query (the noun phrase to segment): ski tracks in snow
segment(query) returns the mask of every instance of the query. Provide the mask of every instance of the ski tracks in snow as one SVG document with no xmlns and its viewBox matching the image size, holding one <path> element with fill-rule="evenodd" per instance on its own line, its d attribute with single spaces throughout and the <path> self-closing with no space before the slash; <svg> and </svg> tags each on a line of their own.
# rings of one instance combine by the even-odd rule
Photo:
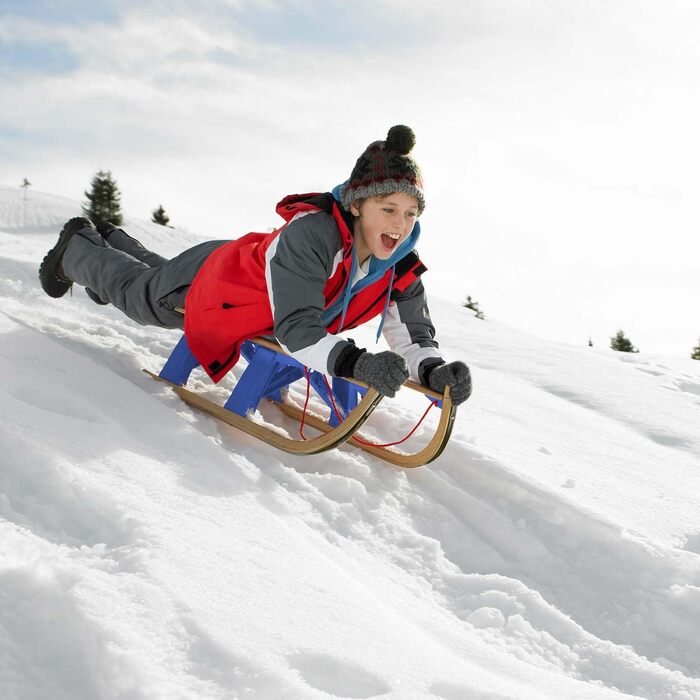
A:
<svg viewBox="0 0 700 700">
<path fill-rule="evenodd" d="M 677 666 L 697 677 L 700 646 L 694 634 L 692 620 L 697 619 L 700 588 L 700 559 L 679 550 L 663 550 L 629 537 L 624 531 L 600 520 L 517 478 L 512 471 L 465 448 L 460 470 L 443 469 L 428 476 L 422 486 L 446 512 L 452 526 L 437 534 L 447 557 L 461 571 L 443 582 L 445 597 L 457 615 L 478 626 L 497 629 L 516 646 L 588 680 L 599 681 L 633 694 L 645 689 L 656 697 L 693 687 L 640 657 L 646 657 L 674 670 Z M 426 514 L 423 521 L 431 526 L 439 520 Z"/>
<path fill-rule="evenodd" d="M 693 697 L 700 692 L 700 685 L 683 675 L 698 675 L 699 647 L 693 631 L 700 600 L 700 558 L 679 550 L 658 550 L 518 479 L 510 470 L 466 447 L 454 445 L 443 463 L 420 473 L 400 474 L 364 455 L 327 460 L 323 466 L 295 463 L 270 474 L 313 509 L 299 514 L 334 542 L 343 537 L 386 561 L 439 597 L 442 606 L 469 628 L 523 660 L 583 680 L 613 687 L 630 694 L 654 697 Z"/>
</svg>

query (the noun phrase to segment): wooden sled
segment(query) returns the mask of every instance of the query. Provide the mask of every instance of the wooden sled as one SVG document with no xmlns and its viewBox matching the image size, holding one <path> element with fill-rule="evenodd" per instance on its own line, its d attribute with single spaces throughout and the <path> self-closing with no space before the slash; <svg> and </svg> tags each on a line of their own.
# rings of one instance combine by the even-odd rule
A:
<svg viewBox="0 0 700 700">
<path fill-rule="evenodd" d="M 425 395 L 432 401 L 442 406 L 441 418 L 432 439 L 425 447 L 414 454 L 406 454 L 393 449 L 372 444 L 355 434 L 383 398 L 376 390 L 361 383 L 345 379 L 332 378 L 332 388 L 322 373 L 307 370 L 298 362 L 284 353 L 279 345 L 261 337 L 243 343 L 242 354 L 248 361 L 248 365 L 237 382 L 227 402 L 221 406 L 184 387 L 192 370 L 199 365 L 187 346 L 184 334 L 159 375 L 143 370 L 150 376 L 167 384 L 188 404 L 279 449 L 296 454 L 316 454 L 336 447 L 346 442 L 395 465 L 406 468 L 421 466 L 435 459 L 441 454 L 449 440 L 456 411 L 449 398 L 449 388 L 441 395 L 409 380 L 404 386 Z M 257 409 L 261 400 L 268 400 L 279 408 L 284 414 L 321 432 L 319 436 L 306 439 L 292 439 L 249 419 L 246 415 Z M 292 382 L 305 377 L 320 397 L 330 408 L 331 414 L 328 420 L 285 402 L 283 392 Z"/>
</svg>

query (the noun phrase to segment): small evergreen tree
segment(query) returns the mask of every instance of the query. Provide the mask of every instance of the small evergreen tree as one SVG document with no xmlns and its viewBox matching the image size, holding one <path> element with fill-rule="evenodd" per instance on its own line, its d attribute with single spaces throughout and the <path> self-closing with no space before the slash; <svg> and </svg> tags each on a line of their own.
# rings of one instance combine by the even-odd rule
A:
<svg viewBox="0 0 700 700">
<path fill-rule="evenodd" d="M 98 171 L 92 180 L 90 191 L 85 192 L 88 202 L 83 205 L 83 211 L 87 217 L 93 221 L 97 226 L 111 223 L 118 226 L 124 222 L 120 208 L 120 193 L 116 182 L 113 178 L 111 171 Z"/>
<path fill-rule="evenodd" d="M 164 226 L 168 226 L 170 220 L 161 204 L 157 209 L 152 212 L 152 221 L 160 225 Z"/>
<path fill-rule="evenodd" d="M 616 351 L 636 353 L 640 351 L 634 347 L 631 341 L 627 338 L 622 330 L 619 330 L 615 336 L 611 338 L 610 348 Z"/>
<path fill-rule="evenodd" d="M 476 318 L 481 319 L 485 319 L 484 315 L 479 308 L 478 302 L 472 300 L 471 296 L 467 296 L 467 300 L 463 303 L 463 307 L 467 308 L 475 312 Z"/>
<path fill-rule="evenodd" d="M 700 360 L 700 341 L 699 339 L 698 344 L 698 345 L 693 348 L 691 355 L 691 359 L 698 360 Z"/>
</svg>

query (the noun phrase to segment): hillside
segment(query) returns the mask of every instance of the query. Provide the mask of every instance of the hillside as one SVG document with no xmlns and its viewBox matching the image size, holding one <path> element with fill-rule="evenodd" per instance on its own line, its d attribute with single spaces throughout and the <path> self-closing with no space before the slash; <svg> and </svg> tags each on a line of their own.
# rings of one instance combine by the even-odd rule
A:
<svg viewBox="0 0 700 700">
<path fill-rule="evenodd" d="M 180 334 L 136 325 L 111 307 L 97 307 L 79 288 L 61 300 L 48 299 L 37 284 L 38 265 L 66 219 L 81 213 L 77 202 L 0 185 L 0 697 L 9 699 L 182 698 L 392 698 L 398 700 L 497 698 L 700 698 L 700 361 L 550 343 L 490 320 L 477 320 L 456 301 L 431 298 L 431 310 L 445 354 L 472 366 L 475 394 L 459 411 L 451 444 L 436 463 L 414 471 L 400 471 L 348 446 L 315 458 L 288 456 L 192 410 L 140 370 L 158 371 Z M 385 440 L 408 432 L 422 411 L 416 396 L 384 401 L 369 421 L 367 434 Z M 203 236 L 126 218 L 125 229 L 158 252 L 173 255 Z M 213 389 L 200 373 L 192 386 L 224 398 L 235 377 Z M 370 347 L 374 327 L 353 336 Z M 289 426 L 272 412 L 258 419 Z M 428 439 L 430 425 L 415 440 Z"/>
</svg>

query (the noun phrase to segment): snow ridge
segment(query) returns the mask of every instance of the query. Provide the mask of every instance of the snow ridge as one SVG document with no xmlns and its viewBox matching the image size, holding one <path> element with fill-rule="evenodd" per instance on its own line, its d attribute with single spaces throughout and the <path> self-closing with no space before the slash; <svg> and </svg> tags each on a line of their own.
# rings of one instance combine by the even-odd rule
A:
<svg viewBox="0 0 700 700">
<path fill-rule="evenodd" d="M 479 321 L 453 301 L 431 299 L 431 309 L 446 356 L 465 359 L 473 368 L 476 393 L 459 413 L 452 442 L 437 463 L 411 472 L 397 470 L 350 447 L 306 459 L 281 453 L 194 411 L 140 370 L 158 371 L 179 336 L 170 331 L 137 326 L 110 307 L 96 307 L 80 289 L 60 301 L 46 298 L 37 284 L 37 266 L 65 220 L 80 213 L 79 203 L 31 191 L 0 186 L 0 657 L 1 698 L 402 698 L 700 698 L 700 523 L 700 362 L 552 344 L 491 321 Z M 406 433 L 420 413 L 420 397 L 400 396 L 377 409 L 366 432 L 382 439 Z M 124 228 L 166 256 L 202 239 L 192 233 L 128 219 Z M 227 395 L 238 371 L 216 388 L 199 372 L 193 386 L 218 400 Z M 293 427 L 267 408 L 255 419 Z M 367 328 L 355 338 L 369 347 L 375 329 Z M 414 439 L 427 441 L 433 422 Z"/>
</svg>

